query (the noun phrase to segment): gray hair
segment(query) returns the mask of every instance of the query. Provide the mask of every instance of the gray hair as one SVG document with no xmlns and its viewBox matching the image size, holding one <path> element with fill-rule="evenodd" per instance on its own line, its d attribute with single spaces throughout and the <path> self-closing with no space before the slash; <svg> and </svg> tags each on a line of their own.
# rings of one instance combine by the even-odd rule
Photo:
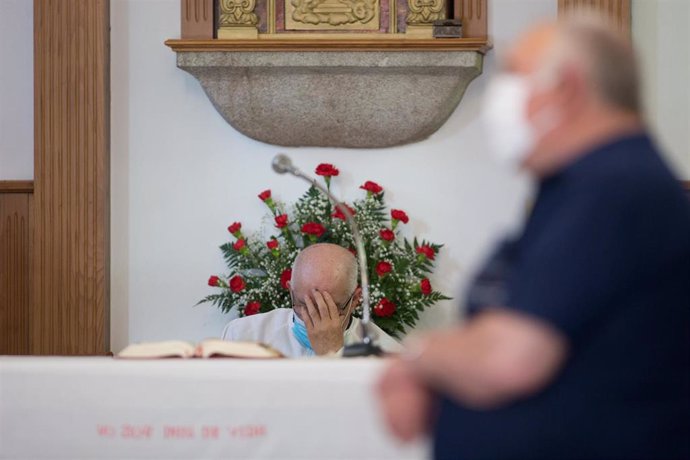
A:
<svg viewBox="0 0 690 460">
<path fill-rule="evenodd" d="M 556 61 L 551 65 L 561 65 L 565 59 L 574 59 L 585 68 L 586 76 L 601 101 L 615 108 L 641 114 L 642 108 L 640 90 L 640 76 L 636 57 L 629 40 L 614 32 L 600 19 L 585 15 L 581 15 L 564 21 L 559 38 L 554 48 L 554 57 Z"/>
<path fill-rule="evenodd" d="M 358 285 L 358 280 L 359 276 L 358 265 L 357 259 L 353 256 L 351 260 L 348 260 L 346 267 L 347 273 L 346 279 L 347 281 L 347 292 L 353 293 Z"/>
</svg>

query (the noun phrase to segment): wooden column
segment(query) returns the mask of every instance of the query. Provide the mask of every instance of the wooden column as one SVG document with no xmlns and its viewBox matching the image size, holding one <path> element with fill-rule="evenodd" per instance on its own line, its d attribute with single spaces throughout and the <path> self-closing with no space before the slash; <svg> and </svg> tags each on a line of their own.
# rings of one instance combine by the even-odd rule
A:
<svg viewBox="0 0 690 460">
<path fill-rule="evenodd" d="M 0 354 L 30 354 L 30 332 L 29 323 L 30 295 L 30 281 L 31 211 L 33 185 L 31 181 L 0 181 Z"/>
<path fill-rule="evenodd" d="M 558 0 L 558 13 L 560 18 L 571 13 L 586 12 L 592 12 L 599 14 L 617 30 L 627 36 L 630 36 L 631 20 L 631 0 Z"/>
<path fill-rule="evenodd" d="M 488 36 L 488 7 L 487 0 L 453 0 L 454 4 L 454 18 L 462 21 L 463 29 L 463 37 L 470 38 L 482 38 Z"/>
<path fill-rule="evenodd" d="M 32 354 L 57 354 L 74 355 L 105 354 L 109 349 L 109 112 L 109 0 L 34 0 L 35 163 L 34 180 L 34 225 L 31 288 L 30 347 Z"/>
<path fill-rule="evenodd" d="M 215 26 L 214 23 L 214 4 L 213 0 L 180 0 L 181 8 L 181 39 L 213 39 Z"/>
</svg>

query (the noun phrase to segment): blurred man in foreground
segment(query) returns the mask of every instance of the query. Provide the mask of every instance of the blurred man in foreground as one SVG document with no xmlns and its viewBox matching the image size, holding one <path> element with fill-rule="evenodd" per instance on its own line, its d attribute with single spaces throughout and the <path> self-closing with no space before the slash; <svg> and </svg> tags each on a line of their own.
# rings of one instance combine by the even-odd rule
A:
<svg viewBox="0 0 690 460">
<path fill-rule="evenodd" d="M 389 426 L 400 439 L 408 440 L 432 432 L 436 458 L 547 459 L 581 458 L 688 458 L 690 369 L 690 204 L 645 131 L 641 118 L 638 75 L 633 53 L 628 44 L 596 24 L 574 22 L 539 26 L 524 36 L 507 55 L 504 72 L 490 84 L 484 113 L 491 130 L 494 151 L 504 160 L 520 166 L 537 179 L 539 187 L 536 203 L 520 238 L 500 245 L 469 290 L 467 323 L 448 331 L 431 334 L 412 343 L 407 358 L 392 362 L 379 383 L 379 395 Z"/>
<path fill-rule="evenodd" d="M 362 337 L 360 320 L 351 316 L 359 303 L 361 290 L 358 286 L 358 268 L 356 258 L 346 249 L 335 244 L 319 243 L 308 247 L 301 251 L 294 263 L 289 286 L 293 304 L 293 309 L 279 308 L 266 313 L 239 318 L 228 323 L 221 337 L 226 340 L 263 342 L 280 351 L 287 357 L 299 357 L 339 353 L 345 344 L 361 341 Z M 371 329 L 376 341 L 384 351 L 399 351 L 400 345 L 372 322 Z"/>
</svg>

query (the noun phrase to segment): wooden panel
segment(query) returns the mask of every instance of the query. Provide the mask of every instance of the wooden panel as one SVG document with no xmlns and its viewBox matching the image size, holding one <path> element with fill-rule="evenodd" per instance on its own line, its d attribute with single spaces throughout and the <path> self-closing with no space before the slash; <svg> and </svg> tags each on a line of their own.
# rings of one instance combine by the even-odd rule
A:
<svg viewBox="0 0 690 460">
<path fill-rule="evenodd" d="M 558 7 L 558 11 L 559 17 L 563 17 L 569 14 L 583 12 L 593 12 L 599 14 L 617 30 L 623 33 L 627 36 L 630 36 L 631 20 L 631 0 L 559 0 Z"/>
<path fill-rule="evenodd" d="M 463 37 L 470 38 L 476 38 L 487 37 L 488 33 L 488 9 L 487 0 L 453 0 L 454 4 L 454 18 L 462 21 L 463 31 Z"/>
<path fill-rule="evenodd" d="M 61 354 L 70 355 L 105 354 L 109 347 L 109 279 L 108 266 L 109 234 L 109 0 L 34 0 L 34 90 L 35 119 L 34 230 L 31 290 L 31 350 L 33 354 Z"/>
<path fill-rule="evenodd" d="M 212 39 L 214 35 L 214 28 L 213 0 L 180 0 L 181 6 L 181 39 Z"/>
<path fill-rule="evenodd" d="M 32 196 L 30 192 L 17 192 L 18 187 L 27 183 L 14 183 L 17 187 L 9 187 L 13 181 L 5 181 L 0 184 L 0 354 L 29 354 L 30 350 L 29 346 L 30 270 L 31 218 L 31 206 Z"/>
</svg>

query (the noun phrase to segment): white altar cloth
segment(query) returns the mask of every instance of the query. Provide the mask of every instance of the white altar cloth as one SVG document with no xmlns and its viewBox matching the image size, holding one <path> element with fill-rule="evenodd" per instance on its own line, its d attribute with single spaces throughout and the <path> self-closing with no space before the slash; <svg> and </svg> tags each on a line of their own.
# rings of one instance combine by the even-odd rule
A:
<svg viewBox="0 0 690 460">
<path fill-rule="evenodd" d="M 25 459 L 54 458 L 73 459 L 96 458 L 140 459 L 184 458 L 363 459 L 416 459 L 429 457 L 428 443 L 401 446 L 386 432 L 373 392 L 373 385 L 385 361 L 377 359 L 319 359 L 266 361 L 217 359 L 207 360 L 161 360 L 127 361 L 108 358 L 4 357 L 0 358 L 0 458 Z"/>
</svg>

